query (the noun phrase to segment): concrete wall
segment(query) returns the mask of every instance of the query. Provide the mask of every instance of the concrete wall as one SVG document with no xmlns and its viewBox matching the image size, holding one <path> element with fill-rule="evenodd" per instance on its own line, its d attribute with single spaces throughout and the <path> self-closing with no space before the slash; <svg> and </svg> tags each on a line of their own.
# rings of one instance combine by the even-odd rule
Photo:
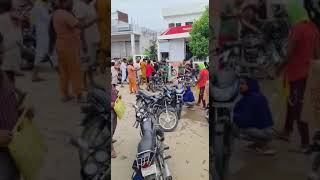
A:
<svg viewBox="0 0 320 180">
<path fill-rule="evenodd" d="M 201 13 L 196 14 L 186 15 L 181 15 L 166 17 L 164 20 L 167 25 L 168 28 L 169 26 L 169 24 L 172 23 L 181 23 L 181 26 L 185 26 L 185 23 L 188 22 L 193 22 L 201 16 Z"/>
<path fill-rule="evenodd" d="M 112 42 L 111 54 L 111 58 L 122 58 L 130 56 L 132 56 L 131 49 L 131 42 L 129 41 L 122 41 L 118 42 Z M 139 42 L 136 42 L 135 47 L 136 49 L 136 53 L 139 54 L 141 53 L 139 49 Z"/>
<path fill-rule="evenodd" d="M 169 43 L 169 61 L 182 61 L 185 57 L 185 40 L 183 39 L 177 39 L 173 40 L 170 40 Z"/>
</svg>

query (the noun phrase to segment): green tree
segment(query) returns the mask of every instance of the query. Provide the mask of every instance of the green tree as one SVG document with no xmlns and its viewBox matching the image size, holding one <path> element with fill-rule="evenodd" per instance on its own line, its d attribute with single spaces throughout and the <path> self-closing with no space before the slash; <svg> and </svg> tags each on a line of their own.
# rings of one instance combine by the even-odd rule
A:
<svg viewBox="0 0 320 180">
<path fill-rule="evenodd" d="M 209 40 L 209 10 L 207 6 L 206 9 L 203 13 L 201 17 L 193 23 L 193 25 L 192 29 L 190 33 L 191 39 L 190 37 L 189 46 L 191 51 L 193 55 L 199 58 L 205 58 L 208 56 Z"/>
<path fill-rule="evenodd" d="M 146 55 L 152 60 L 157 60 L 157 48 L 156 41 L 153 41 L 150 47 L 148 48 L 150 49 L 146 49 L 144 53 L 144 55 Z"/>
</svg>

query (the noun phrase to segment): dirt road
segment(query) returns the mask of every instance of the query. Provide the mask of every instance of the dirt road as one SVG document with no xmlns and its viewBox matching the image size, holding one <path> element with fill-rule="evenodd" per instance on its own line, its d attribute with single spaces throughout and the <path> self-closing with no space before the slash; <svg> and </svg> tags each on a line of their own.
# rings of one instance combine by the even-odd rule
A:
<svg viewBox="0 0 320 180">
<path fill-rule="evenodd" d="M 205 113 L 206 112 L 196 107 L 194 111 L 184 109 L 181 119 L 177 128 L 174 132 L 169 132 L 165 134 L 165 142 L 170 148 L 167 153 L 173 157 L 168 160 L 169 166 L 174 180 L 209 180 L 209 174 L 208 172 L 209 168 L 208 154 L 209 138 L 208 124 L 204 117 Z M 132 171 L 132 164 L 137 152 L 137 146 L 140 140 L 139 129 L 132 127 L 135 120 L 135 114 L 134 110 L 129 104 L 135 102 L 135 95 L 129 95 L 127 85 L 123 88 L 118 88 L 127 105 L 126 113 L 124 119 L 118 121 L 118 125 L 114 137 L 118 141 L 114 144 L 118 157 L 112 160 L 112 180 L 131 180 Z"/>
<path fill-rule="evenodd" d="M 79 135 L 81 130 L 80 123 L 83 116 L 80 112 L 80 105 L 74 101 L 66 103 L 62 103 L 60 99 L 58 80 L 58 75 L 50 69 L 44 69 L 45 73 L 40 74 L 47 80 L 39 83 L 32 83 L 30 73 L 26 72 L 24 77 L 18 77 L 17 86 L 28 92 L 28 95 L 26 104 L 33 106 L 35 110 L 35 122 L 44 136 L 48 148 L 48 152 L 44 166 L 40 174 L 39 180 L 80 180 L 80 169 L 77 150 L 66 141 L 72 135 L 76 136 Z M 99 82 L 105 82 L 104 77 L 99 77 Z"/>
</svg>

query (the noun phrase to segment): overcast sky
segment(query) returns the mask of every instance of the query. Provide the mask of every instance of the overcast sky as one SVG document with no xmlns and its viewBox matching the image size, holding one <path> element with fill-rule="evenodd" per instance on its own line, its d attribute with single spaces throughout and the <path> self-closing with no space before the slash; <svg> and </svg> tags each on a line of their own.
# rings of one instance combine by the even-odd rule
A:
<svg viewBox="0 0 320 180">
<path fill-rule="evenodd" d="M 165 25 L 161 15 L 161 12 L 162 8 L 177 7 L 184 4 L 191 3 L 189 4 L 200 2 L 209 2 L 209 0 L 111 0 L 112 4 L 112 12 L 116 11 L 117 10 L 127 13 L 129 16 L 129 20 L 130 22 L 132 18 L 136 22 L 138 21 L 139 25 L 155 30 L 164 30 L 167 26 Z"/>
</svg>

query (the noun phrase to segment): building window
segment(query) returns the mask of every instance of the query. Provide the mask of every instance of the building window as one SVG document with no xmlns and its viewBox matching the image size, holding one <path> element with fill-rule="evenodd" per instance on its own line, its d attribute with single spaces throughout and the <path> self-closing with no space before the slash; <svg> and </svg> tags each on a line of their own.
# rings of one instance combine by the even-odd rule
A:
<svg viewBox="0 0 320 180">
<path fill-rule="evenodd" d="M 175 24 L 174 23 L 170 23 L 169 26 L 169 28 L 175 27 Z"/>
<path fill-rule="evenodd" d="M 181 23 L 176 23 L 176 27 L 182 26 L 181 25 Z"/>
<path fill-rule="evenodd" d="M 185 25 L 188 26 L 193 24 L 193 22 L 186 22 Z"/>
</svg>

